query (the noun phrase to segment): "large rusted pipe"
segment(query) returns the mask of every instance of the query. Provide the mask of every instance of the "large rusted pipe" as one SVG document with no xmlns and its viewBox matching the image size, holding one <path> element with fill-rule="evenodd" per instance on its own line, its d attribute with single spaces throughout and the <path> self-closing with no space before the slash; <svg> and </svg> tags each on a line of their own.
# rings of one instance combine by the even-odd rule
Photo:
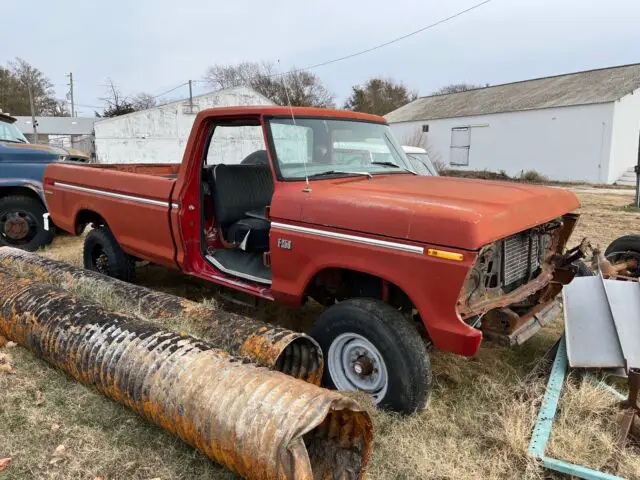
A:
<svg viewBox="0 0 640 480">
<path fill-rule="evenodd" d="M 174 434 L 239 475 L 259 479 L 362 478 L 369 457 L 373 432 L 370 418 L 352 399 L 276 372 L 241 361 L 194 337 L 165 330 L 151 323 L 104 311 L 95 303 L 81 299 L 53 285 L 16 278 L 0 272 L 0 334 L 24 346 L 45 360 Z"/>
<path fill-rule="evenodd" d="M 166 318 L 178 316 L 204 320 L 213 345 L 234 355 L 247 357 L 257 364 L 278 370 L 294 377 L 319 385 L 322 377 L 323 367 L 322 351 L 317 343 L 309 336 L 226 311 L 215 302 L 204 305 L 173 295 L 155 291 L 141 286 L 131 284 L 91 271 L 77 268 L 65 263 L 49 259 L 33 253 L 9 247 L 0 247 L 0 266 L 4 267 L 11 273 L 34 280 L 57 284 L 68 289 L 90 284 L 103 287 L 124 300 L 130 305 L 141 310 L 147 318 Z"/>
</svg>

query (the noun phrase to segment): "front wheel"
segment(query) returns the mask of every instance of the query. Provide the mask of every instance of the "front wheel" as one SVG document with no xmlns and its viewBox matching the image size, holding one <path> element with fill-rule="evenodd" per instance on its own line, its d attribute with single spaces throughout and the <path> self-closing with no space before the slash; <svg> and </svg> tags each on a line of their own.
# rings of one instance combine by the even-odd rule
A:
<svg viewBox="0 0 640 480">
<path fill-rule="evenodd" d="M 50 244 L 53 239 L 53 232 L 45 230 L 43 216 L 46 212 L 46 208 L 40 201 L 26 196 L 17 195 L 0 198 L 0 246 L 7 246 L 14 247 L 29 251 L 33 251 L 43 246 Z"/>
<path fill-rule="evenodd" d="M 384 302 L 374 299 L 349 299 L 330 307 L 320 315 L 310 334 L 322 347 L 326 362 L 323 384 L 329 388 L 346 391 L 361 391 L 370 395 L 374 403 L 379 407 L 408 414 L 425 408 L 430 394 L 432 380 L 429 357 L 424 342 L 416 330 L 402 314 Z"/>
</svg>

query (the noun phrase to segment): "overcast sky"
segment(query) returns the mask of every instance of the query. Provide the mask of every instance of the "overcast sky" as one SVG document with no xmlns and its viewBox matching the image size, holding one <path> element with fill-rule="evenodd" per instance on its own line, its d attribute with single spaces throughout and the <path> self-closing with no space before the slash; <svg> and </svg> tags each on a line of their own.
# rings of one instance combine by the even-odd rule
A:
<svg viewBox="0 0 640 480">
<path fill-rule="evenodd" d="M 481 0 L 325 0 L 318 2 L 285 0 L 271 1 L 150 0 L 70 1 L 72 0 L 3 1 L 1 64 L 20 56 L 45 73 L 55 85 L 58 98 L 64 98 L 67 91 L 65 73 L 74 72 L 76 104 L 101 106 L 106 78 L 112 78 L 126 95 L 144 91 L 156 95 L 190 79 L 201 80 L 208 65 L 245 61 L 280 60 L 281 68 L 303 67 L 365 49 L 417 29 L 469 7 Z M 495 84 L 614 65 L 640 62 L 640 0 L 494 0 L 460 17 L 385 48 L 314 70 L 342 104 L 353 84 L 363 83 L 372 76 L 392 77 L 425 95 L 446 84 L 462 82 Z M 176 99 L 188 96 L 185 86 L 162 99 Z M 93 115 L 93 107 L 79 107 L 80 114 Z M 204 93 L 208 88 L 200 81 L 195 92 Z"/>
</svg>

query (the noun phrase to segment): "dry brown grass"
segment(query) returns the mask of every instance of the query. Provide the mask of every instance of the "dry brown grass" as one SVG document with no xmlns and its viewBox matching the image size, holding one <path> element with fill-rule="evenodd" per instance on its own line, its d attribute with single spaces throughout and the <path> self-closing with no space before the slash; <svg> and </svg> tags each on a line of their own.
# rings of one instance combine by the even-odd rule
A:
<svg viewBox="0 0 640 480">
<path fill-rule="evenodd" d="M 469 359 L 441 352 L 431 352 L 435 384 L 429 408 L 424 412 L 405 418 L 377 411 L 369 406 L 375 421 L 376 437 L 369 477 L 375 479 L 524 479 L 550 478 L 548 474 L 527 456 L 528 443 L 546 381 L 546 377 L 529 374 L 562 332 L 559 320 L 521 347 L 511 349 L 485 344 L 476 358 Z M 19 347 L 9 350 L 15 366 L 15 375 L 0 375 L 0 458 L 10 456 L 14 460 L 0 478 L 85 479 L 101 476 L 107 479 L 233 478 L 230 474 L 187 446 L 118 405 L 76 383 Z M 594 468 L 604 468 L 629 478 L 640 478 L 640 454 L 634 446 L 617 453 L 613 448 L 618 410 L 612 397 L 576 376 L 567 382 L 548 449 L 549 454 Z M 617 195 L 581 194 L 583 216 L 573 241 L 586 234 L 603 247 L 619 235 L 640 231 L 640 214 L 621 210 L 631 197 Z M 206 286 L 175 273 L 148 265 L 139 270 L 139 283 L 200 301 L 219 297 L 223 290 Z M 254 314 L 265 320 L 276 321 L 287 326 L 309 325 L 317 313 L 317 308 L 290 309 L 260 302 Z M 80 265 L 81 240 L 62 236 L 43 255 Z M 77 293 L 97 300 L 112 310 L 127 310 L 129 314 L 142 315 L 103 290 L 83 287 Z M 206 328 L 183 319 L 169 321 L 172 327 L 206 336 Z M 65 454 L 59 462 L 51 463 L 57 445 L 65 445 Z M 229 308 L 247 313 L 247 309 L 229 303 Z"/>
</svg>

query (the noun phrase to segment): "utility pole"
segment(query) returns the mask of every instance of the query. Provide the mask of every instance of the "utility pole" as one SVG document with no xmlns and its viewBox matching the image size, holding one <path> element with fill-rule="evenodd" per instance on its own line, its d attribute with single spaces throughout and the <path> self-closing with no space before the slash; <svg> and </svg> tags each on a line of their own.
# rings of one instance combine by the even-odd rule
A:
<svg viewBox="0 0 640 480">
<path fill-rule="evenodd" d="M 34 137 L 33 142 L 38 143 L 37 121 L 36 120 L 34 101 L 32 87 L 32 83 L 30 78 L 27 84 L 29 97 L 32 120 L 33 133 Z"/>
<path fill-rule="evenodd" d="M 190 80 L 188 81 L 189 87 L 189 113 L 193 113 L 193 105 L 192 86 L 192 80 Z"/>
<path fill-rule="evenodd" d="M 74 93 L 74 90 L 73 75 L 71 71 L 67 76 L 69 80 L 70 93 L 69 93 L 71 105 L 71 116 L 73 117 L 77 116 L 75 114 Z"/>
<path fill-rule="evenodd" d="M 638 153 L 638 157 L 636 166 L 634 168 L 636 176 L 636 185 L 635 206 L 636 208 L 640 208 L 640 136 L 639 134 Z"/>
</svg>

